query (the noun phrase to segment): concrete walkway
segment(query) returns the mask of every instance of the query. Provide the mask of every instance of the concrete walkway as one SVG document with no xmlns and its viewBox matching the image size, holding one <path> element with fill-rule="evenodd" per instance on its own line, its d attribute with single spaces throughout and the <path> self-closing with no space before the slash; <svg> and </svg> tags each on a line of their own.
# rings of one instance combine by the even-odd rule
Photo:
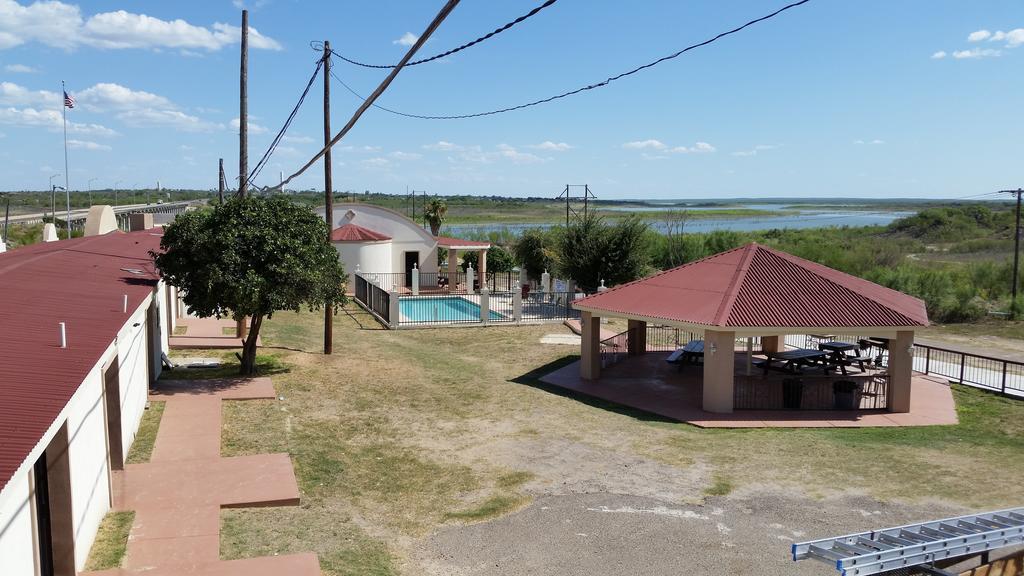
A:
<svg viewBox="0 0 1024 576">
<path fill-rule="evenodd" d="M 268 378 L 160 382 L 150 398 L 166 402 L 150 463 L 129 465 L 114 475 L 114 509 L 135 510 L 135 515 L 122 568 L 85 574 L 114 576 L 144 574 L 148 576 L 181 575 L 207 576 L 320 575 L 318 557 L 311 553 L 222 561 L 219 556 L 220 512 L 221 508 L 299 505 L 299 491 L 288 454 L 271 454 L 224 458 L 220 456 L 221 400 L 274 399 L 275 392 Z"/>
<path fill-rule="evenodd" d="M 200 318 L 189 317 L 178 319 L 177 326 L 186 328 L 185 333 L 180 335 L 172 335 L 169 339 L 169 345 L 171 349 L 230 349 L 242 347 L 242 340 L 235 336 L 236 322 L 230 318 Z M 262 346 L 262 340 L 259 336 L 256 341 L 258 346 Z M 230 334 L 224 333 L 226 328 Z"/>
</svg>

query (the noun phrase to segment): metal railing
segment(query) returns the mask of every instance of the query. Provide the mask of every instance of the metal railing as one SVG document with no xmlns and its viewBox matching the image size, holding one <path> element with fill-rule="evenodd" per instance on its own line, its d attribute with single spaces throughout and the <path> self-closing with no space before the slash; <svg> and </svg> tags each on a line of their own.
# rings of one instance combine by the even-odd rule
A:
<svg viewBox="0 0 1024 576">
<path fill-rule="evenodd" d="M 522 314 L 524 320 L 555 320 L 576 319 L 580 318 L 580 312 L 572 307 L 573 300 L 584 297 L 583 293 L 565 292 L 529 292 L 522 300 Z"/>
<path fill-rule="evenodd" d="M 913 365 L 915 371 L 941 376 L 962 384 L 1015 396 L 1024 396 L 1024 362 L 965 352 L 923 344 L 914 344 Z"/>
<path fill-rule="evenodd" d="M 386 325 L 390 323 L 390 293 L 357 273 L 355 276 L 355 298 L 357 302 L 380 319 Z"/>
<path fill-rule="evenodd" d="M 602 369 L 615 364 L 626 358 L 628 354 L 628 350 L 629 334 L 634 330 L 627 330 L 603 340 L 599 344 L 601 365 Z"/>
<path fill-rule="evenodd" d="M 471 292 L 479 292 L 482 287 L 479 276 L 475 274 L 472 291 L 467 286 L 467 274 L 462 270 L 452 273 L 445 271 L 428 272 L 420 271 L 418 293 L 423 294 L 466 294 Z M 361 271 L 358 273 L 387 290 L 410 295 L 413 291 L 413 275 L 402 272 L 365 272 Z M 509 292 L 520 289 L 518 275 L 510 272 L 489 272 L 484 285 L 492 292 Z"/>
</svg>

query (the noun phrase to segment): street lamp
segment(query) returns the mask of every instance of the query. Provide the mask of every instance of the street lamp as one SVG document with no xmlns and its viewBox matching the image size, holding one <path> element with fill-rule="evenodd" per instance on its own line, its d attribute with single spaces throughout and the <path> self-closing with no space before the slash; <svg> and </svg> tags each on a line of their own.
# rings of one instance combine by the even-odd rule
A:
<svg viewBox="0 0 1024 576">
<path fill-rule="evenodd" d="M 54 209 L 54 196 L 53 179 L 62 175 L 60 172 L 49 177 L 49 186 L 51 189 L 51 213 Z"/>
<path fill-rule="evenodd" d="M 92 190 L 92 183 L 100 178 L 92 178 L 88 180 L 88 195 L 90 208 L 92 205 L 92 198 L 91 194 Z"/>
</svg>

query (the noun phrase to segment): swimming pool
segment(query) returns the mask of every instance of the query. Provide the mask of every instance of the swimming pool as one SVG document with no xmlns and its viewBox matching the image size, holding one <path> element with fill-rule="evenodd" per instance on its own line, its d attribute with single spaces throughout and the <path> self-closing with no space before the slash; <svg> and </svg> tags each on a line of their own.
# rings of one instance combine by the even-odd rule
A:
<svg viewBox="0 0 1024 576">
<path fill-rule="evenodd" d="M 461 296 L 417 297 L 406 297 L 399 298 L 399 308 L 402 322 L 421 323 L 479 322 L 481 312 L 479 304 Z M 492 310 L 488 312 L 490 320 L 495 321 L 508 319 L 502 315 Z"/>
</svg>

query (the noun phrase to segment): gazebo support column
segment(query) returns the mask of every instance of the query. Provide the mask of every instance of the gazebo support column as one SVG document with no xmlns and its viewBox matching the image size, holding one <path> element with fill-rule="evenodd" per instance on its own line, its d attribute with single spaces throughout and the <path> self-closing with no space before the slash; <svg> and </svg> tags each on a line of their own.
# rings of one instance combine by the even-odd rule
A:
<svg viewBox="0 0 1024 576">
<path fill-rule="evenodd" d="M 704 355 L 702 398 L 702 406 L 705 411 L 719 413 L 732 413 L 734 405 L 735 332 L 729 331 L 721 331 L 705 330 L 704 339 L 705 344 Z"/>
<path fill-rule="evenodd" d="M 911 387 L 913 356 L 912 352 L 914 337 L 914 331 L 898 331 L 895 339 L 889 341 L 889 363 L 888 367 L 889 377 L 888 409 L 890 412 L 905 413 L 910 411 L 911 403 Z"/>
<path fill-rule="evenodd" d="M 629 319 L 627 325 L 628 330 L 627 347 L 628 356 L 634 356 L 646 353 L 646 347 L 647 323 L 644 321 Z"/>
<path fill-rule="evenodd" d="M 600 375 L 600 317 L 594 316 L 591 312 L 581 311 L 581 346 L 580 377 L 586 380 L 597 380 Z"/>
<path fill-rule="evenodd" d="M 488 250 L 480 250 L 478 260 L 478 269 L 481 288 L 485 287 L 487 282 L 487 258 Z"/>
<path fill-rule="evenodd" d="M 458 267 L 458 250 L 454 249 L 448 249 L 448 277 L 449 287 L 452 291 L 456 287 Z"/>
</svg>

